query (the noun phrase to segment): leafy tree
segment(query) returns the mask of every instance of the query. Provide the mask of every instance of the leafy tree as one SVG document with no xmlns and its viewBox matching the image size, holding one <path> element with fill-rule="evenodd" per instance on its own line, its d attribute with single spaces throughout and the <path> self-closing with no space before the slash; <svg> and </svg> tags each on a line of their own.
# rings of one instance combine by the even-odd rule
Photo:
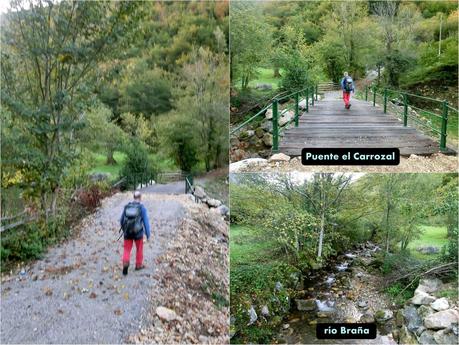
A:
<svg viewBox="0 0 459 345">
<path fill-rule="evenodd" d="M 194 52 L 190 63 L 184 66 L 182 72 L 184 93 L 181 100 L 178 105 L 178 112 L 185 114 L 192 119 L 191 135 L 195 135 L 200 148 L 202 148 L 200 154 L 203 159 L 206 171 L 222 166 L 227 163 L 228 141 L 228 97 L 227 93 L 229 86 L 229 82 L 227 73 L 228 69 L 225 59 L 222 54 L 215 54 L 208 50 L 202 48 Z"/>
<path fill-rule="evenodd" d="M 120 149 L 125 145 L 126 135 L 122 129 L 111 121 L 112 114 L 111 110 L 104 106 L 100 105 L 93 108 L 89 111 L 85 113 L 84 120 L 85 128 L 78 135 L 80 141 L 87 147 L 97 151 L 104 150 L 107 156 L 107 164 L 117 164 L 113 156 L 115 151 Z"/>
<path fill-rule="evenodd" d="M 61 2 L 45 1 L 29 2 L 29 8 L 25 9 L 23 1 L 14 1 L 12 5 L 12 10 L 7 14 L 2 35 L 2 98 L 4 106 L 9 110 L 18 122 L 22 122 L 29 138 L 27 149 L 11 163 L 18 169 L 22 170 L 34 187 L 29 192 L 40 199 L 41 208 L 47 218 L 49 206 L 53 215 L 56 213 L 57 195 L 63 174 L 76 156 L 75 145 L 75 132 L 82 128 L 81 116 L 91 99 L 87 82 L 91 71 L 95 70 L 96 62 L 103 58 L 109 44 L 113 46 L 129 20 L 129 12 L 137 5 L 133 3 L 121 2 L 117 3 L 103 2 Z"/>
<path fill-rule="evenodd" d="M 241 80 L 241 89 L 247 89 L 249 83 L 256 75 L 256 71 L 263 61 L 267 61 L 270 44 L 270 35 L 271 29 L 268 24 L 264 21 L 259 8 L 250 3 L 238 2 L 233 2 L 231 5 L 231 29 L 230 33 L 231 47 L 231 78 L 234 80 Z"/>
<path fill-rule="evenodd" d="M 125 177 L 127 186 L 135 186 L 136 183 L 145 182 L 149 180 L 154 178 L 154 174 L 156 170 L 149 158 L 148 154 L 148 150 L 142 142 L 136 138 L 132 138 L 128 145 L 126 146 L 125 151 L 126 155 L 126 159 L 120 172 L 120 177 Z"/>
<path fill-rule="evenodd" d="M 137 115 L 141 114 L 147 118 L 156 115 L 167 112 L 172 108 L 171 100 L 172 96 L 167 76 L 159 70 L 148 70 L 149 67 L 142 61 L 132 69 L 128 69 L 125 73 L 125 79 L 121 87 L 120 108 L 120 112 L 129 112 Z"/>
</svg>

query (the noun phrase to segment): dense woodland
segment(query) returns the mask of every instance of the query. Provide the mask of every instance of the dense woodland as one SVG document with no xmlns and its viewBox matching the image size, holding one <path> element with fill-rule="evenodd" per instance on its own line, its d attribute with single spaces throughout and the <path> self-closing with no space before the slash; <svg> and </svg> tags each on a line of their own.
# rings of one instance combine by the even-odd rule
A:
<svg viewBox="0 0 459 345">
<path fill-rule="evenodd" d="M 233 174 L 231 184 L 231 311 L 234 342 L 269 342 L 273 333 L 289 310 L 291 305 L 290 299 L 295 291 L 292 279 L 297 274 L 304 275 L 327 266 L 330 259 L 368 241 L 382 248 L 373 266 L 377 273 L 385 276 L 385 281 L 392 283 L 385 290 L 403 302 L 411 296 L 416 286 L 413 282 L 420 277 L 422 273 L 449 262 L 451 270 L 447 275 L 452 282 L 457 281 L 458 229 L 457 219 L 458 213 L 458 175 L 424 174 L 269 174 Z M 252 305 L 259 309 L 265 304 L 270 311 L 270 316 L 265 322 L 262 317 L 257 323 L 249 322 L 250 316 L 249 310 Z M 434 255 L 421 255 L 417 247 L 437 246 L 439 252 Z M 278 291 L 274 297 L 276 282 L 280 282 L 286 289 Z"/>
<path fill-rule="evenodd" d="M 3 236 L 2 258 L 22 259 L 38 255 L 45 244 L 59 238 L 69 215 L 69 201 L 76 198 L 76 191 L 87 188 L 85 203 L 94 204 L 105 193 L 107 186 L 93 186 L 89 174 L 98 172 L 97 161 L 101 161 L 102 171 L 110 171 L 109 182 L 118 180 L 121 176 L 149 175 L 165 171 L 205 172 L 226 165 L 228 160 L 228 104 L 229 100 L 228 49 L 228 2 L 222 2 L 43 1 L 13 1 L 9 11 L 2 15 L 1 39 L 2 125 L 2 216 L 11 216 L 25 211 L 40 220 L 32 225 L 34 229 L 21 244 L 13 239 L 23 232 L 15 230 L 13 237 Z"/>
<path fill-rule="evenodd" d="M 342 77 L 344 71 L 348 71 L 359 83 L 366 77 L 365 85 L 387 86 L 395 89 L 412 90 L 419 94 L 432 95 L 440 99 L 448 99 L 455 107 L 457 102 L 458 52 L 457 46 L 458 20 L 457 1 L 322 1 L 244 2 L 231 2 L 231 44 L 232 106 L 244 109 L 245 103 L 256 104 L 259 100 L 267 99 L 282 90 L 298 89 L 322 81 L 338 82 Z M 273 83 L 273 91 L 268 92 L 257 89 L 257 83 Z M 236 111 L 231 121 L 237 121 L 240 115 Z M 265 75 L 268 68 L 270 75 Z"/>
</svg>

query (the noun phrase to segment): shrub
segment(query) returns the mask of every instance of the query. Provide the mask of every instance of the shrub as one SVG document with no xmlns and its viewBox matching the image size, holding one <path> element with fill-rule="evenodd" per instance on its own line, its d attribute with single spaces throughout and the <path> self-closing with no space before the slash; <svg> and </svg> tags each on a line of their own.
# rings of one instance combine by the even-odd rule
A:
<svg viewBox="0 0 459 345">
<path fill-rule="evenodd" d="M 145 182 L 148 180 L 153 179 L 154 173 L 153 165 L 149 158 L 147 149 L 145 145 L 139 140 L 134 138 L 126 148 L 125 151 L 127 155 L 126 159 L 122 168 L 120 172 L 120 177 L 126 177 L 126 185 L 129 187 L 135 187 L 136 183 Z"/>
</svg>

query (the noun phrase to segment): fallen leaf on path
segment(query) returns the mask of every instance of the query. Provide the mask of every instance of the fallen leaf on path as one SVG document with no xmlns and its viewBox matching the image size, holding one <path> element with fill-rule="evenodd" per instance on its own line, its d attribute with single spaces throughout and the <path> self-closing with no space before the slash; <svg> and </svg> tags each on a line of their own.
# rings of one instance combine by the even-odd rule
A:
<svg viewBox="0 0 459 345">
<path fill-rule="evenodd" d="M 45 294 L 45 295 L 50 296 L 54 293 L 53 292 L 51 288 L 47 287 L 43 290 Z"/>
<path fill-rule="evenodd" d="M 124 292 L 124 298 L 125 300 L 129 300 L 129 295 L 127 291 L 125 294 Z"/>
<path fill-rule="evenodd" d="M 123 314 L 122 313 L 121 309 L 116 309 L 114 312 L 114 314 L 119 316 L 119 315 Z"/>
<path fill-rule="evenodd" d="M 89 296 L 89 298 L 94 299 L 97 297 L 96 293 L 92 292 L 91 293 Z"/>
</svg>

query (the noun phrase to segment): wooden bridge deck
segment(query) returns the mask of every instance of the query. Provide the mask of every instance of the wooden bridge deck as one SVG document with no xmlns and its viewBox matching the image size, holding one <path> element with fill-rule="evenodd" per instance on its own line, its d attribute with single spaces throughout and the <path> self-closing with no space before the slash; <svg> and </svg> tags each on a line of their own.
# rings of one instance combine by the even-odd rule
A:
<svg viewBox="0 0 459 345">
<path fill-rule="evenodd" d="M 404 127 L 403 122 L 392 115 L 386 114 L 378 107 L 373 107 L 372 103 L 354 99 L 350 100 L 352 105 L 350 110 L 344 109 L 344 104 L 338 92 L 327 92 L 324 99 L 309 107 L 309 113 L 305 113 L 299 118 L 299 127 L 292 127 L 284 131 L 279 144 L 279 151 L 290 156 L 300 156 L 302 148 L 333 148 L 337 147 L 358 148 L 399 148 L 401 155 L 415 154 L 420 155 L 429 155 L 440 151 L 439 142 L 433 140 L 416 129 L 411 127 Z"/>
</svg>

